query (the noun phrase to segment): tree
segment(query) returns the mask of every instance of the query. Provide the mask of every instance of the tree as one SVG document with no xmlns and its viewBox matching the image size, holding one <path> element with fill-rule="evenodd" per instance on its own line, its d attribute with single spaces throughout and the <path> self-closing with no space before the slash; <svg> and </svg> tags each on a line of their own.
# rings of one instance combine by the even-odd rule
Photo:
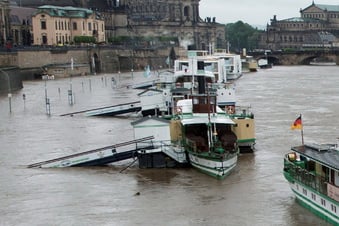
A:
<svg viewBox="0 0 339 226">
<path fill-rule="evenodd" d="M 90 36 L 76 36 L 74 37 L 74 41 L 76 44 L 85 43 L 95 43 L 96 41 L 94 37 Z"/>
<path fill-rule="evenodd" d="M 252 50 L 256 48 L 257 48 L 258 43 L 259 39 L 259 34 L 263 31 L 261 31 L 256 28 L 254 28 L 248 24 L 241 21 L 237 21 L 236 23 L 232 23 L 226 24 L 226 40 L 229 42 L 231 51 L 239 53 L 241 52 L 244 47 L 248 50 Z"/>
</svg>

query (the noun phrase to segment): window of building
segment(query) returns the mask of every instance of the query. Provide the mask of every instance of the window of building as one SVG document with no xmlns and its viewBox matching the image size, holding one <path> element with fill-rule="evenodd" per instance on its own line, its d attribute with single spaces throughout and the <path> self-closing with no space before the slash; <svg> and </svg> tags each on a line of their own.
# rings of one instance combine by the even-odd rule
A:
<svg viewBox="0 0 339 226">
<path fill-rule="evenodd" d="M 41 24 L 41 28 L 42 30 L 46 30 L 47 28 L 46 21 L 43 21 L 42 19 Z"/>
<path fill-rule="evenodd" d="M 46 46 L 47 42 L 47 35 L 46 34 L 42 34 L 42 44 L 45 44 Z"/>
<path fill-rule="evenodd" d="M 185 7 L 184 8 L 184 16 L 188 18 L 189 18 L 190 14 L 189 16 L 189 7 L 187 6 Z"/>
<path fill-rule="evenodd" d="M 73 29 L 72 27 L 73 30 L 77 30 L 77 23 L 75 22 L 73 22 Z"/>
<path fill-rule="evenodd" d="M 91 31 L 92 29 L 92 25 L 89 21 L 88 26 L 88 30 Z"/>
<path fill-rule="evenodd" d="M 55 30 L 58 30 L 57 21 L 55 21 Z"/>
<path fill-rule="evenodd" d="M 321 204 L 324 206 L 326 206 L 326 201 L 323 199 L 321 199 Z"/>
</svg>

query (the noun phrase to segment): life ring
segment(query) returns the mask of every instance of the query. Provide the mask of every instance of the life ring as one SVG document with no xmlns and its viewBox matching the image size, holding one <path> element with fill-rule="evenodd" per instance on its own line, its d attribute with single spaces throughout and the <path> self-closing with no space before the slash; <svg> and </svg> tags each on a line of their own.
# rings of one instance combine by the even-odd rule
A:
<svg viewBox="0 0 339 226">
<path fill-rule="evenodd" d="M 235 112 L 235 107 L 233 106 L 227 106 L 227 113 L 230 114 L 234 114 Z"/>
</svg>

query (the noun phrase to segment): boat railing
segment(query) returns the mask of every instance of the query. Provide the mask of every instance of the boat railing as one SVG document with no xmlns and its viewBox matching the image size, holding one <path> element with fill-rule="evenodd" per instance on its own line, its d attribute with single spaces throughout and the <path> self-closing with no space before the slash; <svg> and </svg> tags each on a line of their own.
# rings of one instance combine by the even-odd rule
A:
<svg viewBox="0 0 339 226">
<path fill-rule="evenodd" d="M 185 146 L 188 147 L 186 148 L 194 152 L 197 152 L 197 142 L 191 139 L 186 138 Z"/>
<path fill-rule="evenodd" d="M 235 116 L 240 117 L 248 117 L 253 118 L 254 116 L 252 112 L 250 111 L 251 107 L 249 106 L 235 106 Z"/>
<path fill-rule="evenodd" d="M 181 163 L 183 163 L 187 161 L 186 158 L 185 150 L 182 145 L 182 142 L 180 141 L 173 142 L 169 141 L 164 141 L 162 142 L 161 143 L 161 151 L 163 152 L 177 161 Z"/>
<path fill-rule="evenodd" d="M 291 177 L 295 180 L 305 185 L 322 194 L 328 196 L 327 189 L 328 180 L 324 177 L 315 173 L 314 171 L 309 171 L 301 166 L 301 165 L 305 165 L 300 161 L 291 161 L 287 159 L 285 159 L 285 166 L 284 171 L 288 172 L 290 176 Z"/>
</svg>

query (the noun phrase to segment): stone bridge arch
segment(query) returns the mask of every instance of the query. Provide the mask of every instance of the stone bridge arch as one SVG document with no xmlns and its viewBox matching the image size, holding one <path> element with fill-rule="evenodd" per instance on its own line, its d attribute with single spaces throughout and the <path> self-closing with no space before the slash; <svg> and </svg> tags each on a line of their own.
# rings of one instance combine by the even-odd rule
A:
<svg viewBox="0 0 339 226">
<path fill-rule="evenodd" d="M 310 55 L 308 54 L 305 55 L 303 54 L 299 56 L 299 64 L 304 65 L 309 65 L 314 59 L 319 58 L 326 59 L 328 61 L 332 61 L 337 63 L 338 65 L 337 58 L 339 57 L 335 56 L 337 55 L 331 54 L 320 52 L 316 53 L 312 55 L 311 53 Z"/>
<path fill-rule="evenodd" d="M 269 63 L 271 63 L 274 65 L 309 65 L 312 60 L 316 58 L 322 58 L 327 59 L 334 62 L 338 65 L 339 65 L 339 50 L 316 50 L 312 51 L 308 50 L 301 50 L 297 51 L 288 51 L 290 52 L 279 51 L 271 52 L 266 55 L 262 52 L 259 53 L 257 52 L 248 53 L 251 55 L 257 60 L 261 59 L 265 59 L 267 58 Z"/>
</svg>

